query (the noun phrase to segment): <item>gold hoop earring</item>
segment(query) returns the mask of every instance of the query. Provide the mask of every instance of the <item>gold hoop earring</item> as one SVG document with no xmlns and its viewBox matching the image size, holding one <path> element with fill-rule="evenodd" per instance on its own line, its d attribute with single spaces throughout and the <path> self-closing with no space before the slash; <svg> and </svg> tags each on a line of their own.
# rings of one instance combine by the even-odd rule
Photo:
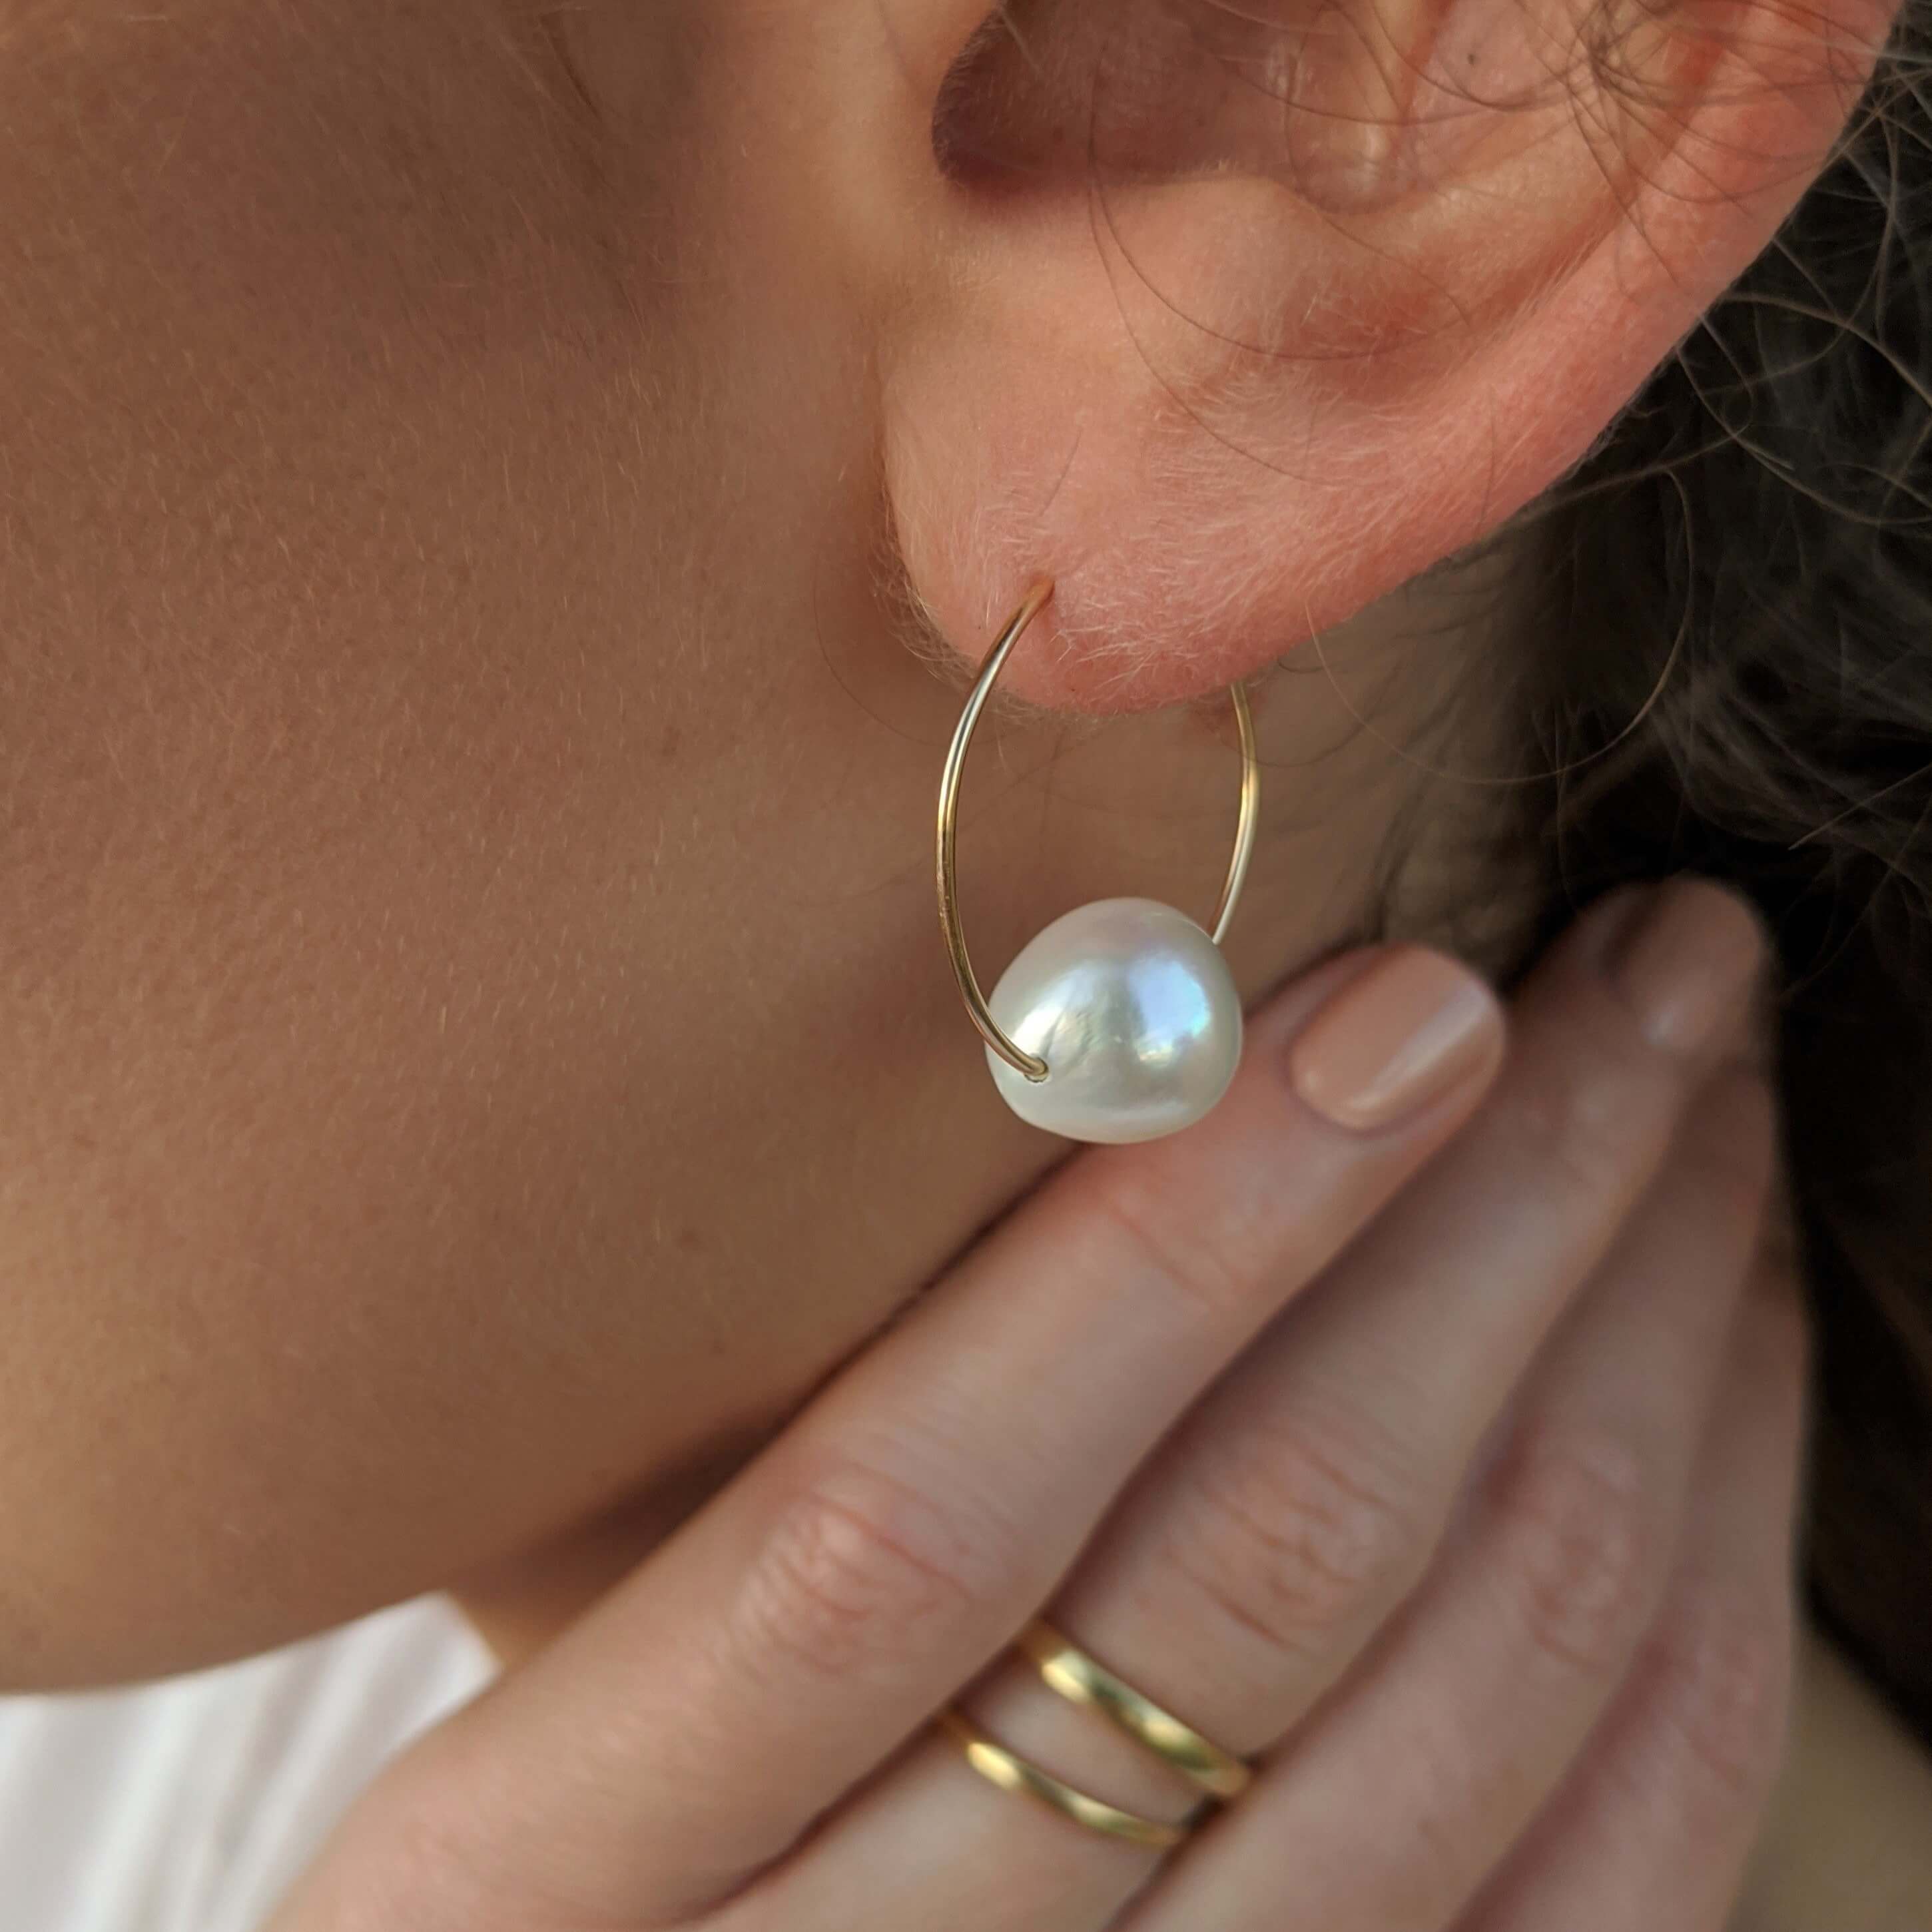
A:
<svg viewBox="0 0 1932 1932">
<path fill-rule="evenodd" d="M 1242 1032 L 1240 1000 L 1220 947 L 1240 894 L 1253 845 L 1260 779 L 1251 712 L 1244 685 L 1230 685 L 1244 766 L 1233 853 L 1210 931 L 1160 902 L 1129 897 L 1094 902 L 1064 915 L 1044 929 L 1013 959 L 988 999 L 982 994 L 963 940 L 956 890 L 956 822 L 962 773 L 976 726 L 1007 655 L 1053 593 L 1050 579 L 1036 582 L 988 651 L 964 708 L 943 769 L 937 811 L 937 872 L 940 930 L 967 1012 L 986 1042 L 988 1065 L 1001 1096 L 1022 1118 L 1071 1140 L 1118 1144 L 1160 1138 L 1193 1124 L 1219 1102 L 1238 1065 Z"/>
</svg>

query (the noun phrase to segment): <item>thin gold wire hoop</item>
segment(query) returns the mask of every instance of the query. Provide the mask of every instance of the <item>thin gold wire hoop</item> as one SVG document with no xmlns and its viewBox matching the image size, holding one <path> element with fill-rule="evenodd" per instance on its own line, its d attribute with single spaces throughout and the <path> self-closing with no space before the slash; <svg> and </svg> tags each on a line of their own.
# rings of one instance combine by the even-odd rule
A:
<svg viewBox="0 0 1932 1932">
<path fill-rule="evenodd" d="M 987 653 L 959 719 L 942 772 L 937 814 L 937 873 L 940 921 L 944 943 L 963 1001 L 977 1030 L 993 1051 L 1030 1082 L 1043 1082 L 1050 1071 L 1046 1060 L 1020 1047 L 998 1025 L 988 1006 L 968 955 L 959 914 L 956 874 L 956 838 L 958 796 L 964 763 L 976 725 L 1002 667 L 1015 644 L 1053 594 L 1053 581 L 1043 578 L 1034 583 Z M 1238 680 L 1228 686 L 1236 720 L 1243 768 L 1234 846 L 1209 934 L 1218 945 L 1228 928 L 1246 875 L 1254 842 L 1258 808 L 1259 770 L 1251 710 L 1244 685 Z"/>
</svg>

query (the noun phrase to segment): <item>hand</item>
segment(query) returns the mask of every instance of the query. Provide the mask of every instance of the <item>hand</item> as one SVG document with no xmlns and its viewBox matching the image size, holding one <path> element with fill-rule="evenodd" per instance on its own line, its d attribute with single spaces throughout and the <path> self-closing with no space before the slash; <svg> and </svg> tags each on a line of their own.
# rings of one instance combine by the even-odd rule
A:
<svg viewBox="0 0 1932 1932">
<path fill-rule="evenodd" d="M 766 1932 L 1715 1932 L 1725 1922 L 1780 1753 L 1788 1670 L 1804 1331 L 1774 1198 L 1774 1112 L 1746 1023 L 1762 949 L 1754 920 L 1730 896 L 1694 880 L 1601 902 L 1541 962 L 1508 1017 L 1454 962 L 1416 947 L 1376 948 L 1325 962 L 1252 1019 L 1243 1072 L 1210 1119 L 1172 1141 L 1084 1153 L 1010 1216 L 711 1503 L 560 1640 L 406 1755 L 368 1793 L 278 1922 L 286 1932 L 584 1932 L 616 1927 Z M 1124 1843 L 985 1781 L 929 1720 L 952 1702 L 1007 1748 L 1142 1817 L 1183 1819 L 1199 1795 L 1095 1712 L 1065 1702 L 1006 1648 L 1043 1605 L 1071 1640 L 1186 1723 L 1255 1764 L 1252 1784 L 1175 1850 Z"/>
</svg>

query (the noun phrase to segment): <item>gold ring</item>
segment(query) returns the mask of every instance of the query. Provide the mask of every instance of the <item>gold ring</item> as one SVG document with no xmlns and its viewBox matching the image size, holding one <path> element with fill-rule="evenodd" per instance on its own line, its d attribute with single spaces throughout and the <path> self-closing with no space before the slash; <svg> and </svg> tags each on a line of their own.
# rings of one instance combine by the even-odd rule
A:
<svg viewBox="0 0 1932 1932">
<path fill-rule="evenodd" d="M 1017 1640 L 1017 1646 L 1036 1664 L 1046 1682 L 1062 1696 L 1098 1712 L 1200 1789 L 1223 1802 L 1239 1796 L 1252 1779 L 1252 1767 L 1164 1710 L 1082 1651 L 1044 1620 L 1035 1620 Z"/>
<path fill-rule="evenodd" d="M 1034 1798 L 1092 1832 L 1151 1849 L 1170 1850 L 1190 1835 L 1197 1820 L 1170 1824 L 1140 1816 L 1081 1792 L 1004 1748 L 958 1711 L 949 1706 L 936 1720 L 961 1744 L 969 1764 L 983 1777 L 1002 1790 Z"/>
</svg>

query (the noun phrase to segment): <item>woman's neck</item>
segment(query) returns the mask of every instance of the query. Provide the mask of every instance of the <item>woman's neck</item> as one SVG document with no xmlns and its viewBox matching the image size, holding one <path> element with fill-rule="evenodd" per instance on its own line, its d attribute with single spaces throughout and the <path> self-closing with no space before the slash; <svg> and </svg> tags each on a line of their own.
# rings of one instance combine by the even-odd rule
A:
<svg viewBox="0 0 1932 1932">
<path fill-rule="evenodd" d="M 1767 1824 L 1744 1903 L 1735 1922 L 1736 1932 L 1919 1932 L 1932 1924 L 1932 1760 L 1831 1646 L 1814 1632 L 1803 1642 L 1792 1756 Z"/>
</svg>

